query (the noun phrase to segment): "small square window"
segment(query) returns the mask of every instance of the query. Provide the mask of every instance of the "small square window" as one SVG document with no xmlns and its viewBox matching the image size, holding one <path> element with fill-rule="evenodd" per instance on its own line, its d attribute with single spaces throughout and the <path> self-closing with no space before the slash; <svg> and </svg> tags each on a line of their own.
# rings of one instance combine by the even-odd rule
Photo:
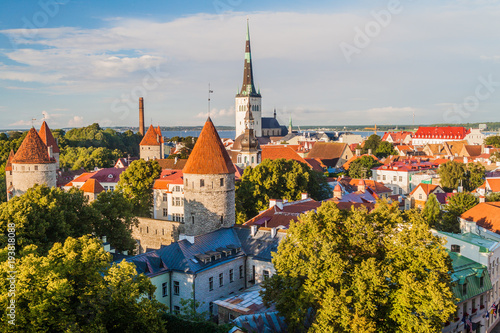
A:
<svg viewBox="0 0 500 333">
<path fill-rule="evenodd" d="M 269 279 L 270 275 L 270 272 L 268 270 L 264 270 L 263 272 L 263 276 L 264 280 L 265 280 Z"/>
<path fill-rule="evenodd" d="M 230 283 L 234 282 L 234 271 L 235 270 L 231 269 L 229 271 L 229 281 Z"/>
<path fill-rule="evenodd" d="M 162 296 L 164 297 L 168 296 L 168 283 L 166 282 L 164 283 L 162 283 Z"/>
<path fill-rule="evenodd" d="M 223 282 L 223 273 L 220 273 L 219 276 L 219 287 L 222 287 L 224 283 Z"/>
<path fill-rule="evenodd" d="M 173 284 L 173 294 L 178 296 L 180 293 L 180 285 L 178 281 L 174 281 Z"/>
</svg>

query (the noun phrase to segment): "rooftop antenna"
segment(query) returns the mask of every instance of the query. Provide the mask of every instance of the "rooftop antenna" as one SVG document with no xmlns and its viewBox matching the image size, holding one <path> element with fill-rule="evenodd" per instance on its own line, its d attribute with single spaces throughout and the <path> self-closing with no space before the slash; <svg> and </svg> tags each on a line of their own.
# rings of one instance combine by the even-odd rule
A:
<svg viewBox="0 0 500 333">
<path fill-rule="evenodd" d="M 213 93 L 213 90 L 210 89 L 210 83 L 208 83 L 208 115 L 210 118 L 210 110 L 211 112 L 210 103 L 211 101 L 210 94 Z"/>
</svg>

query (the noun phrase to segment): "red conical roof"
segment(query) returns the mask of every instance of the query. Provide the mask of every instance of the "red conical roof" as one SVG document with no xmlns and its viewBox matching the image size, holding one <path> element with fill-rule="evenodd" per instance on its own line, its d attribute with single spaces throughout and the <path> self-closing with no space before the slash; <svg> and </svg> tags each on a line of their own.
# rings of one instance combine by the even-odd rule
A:
<svg viewBox="0 0 500 333">
<path fill-rule="evenodd" d="M 56 160 L 49 158 L 48 151 L 47 147 L 40 137 L 35 129 L 31 128 L 22 143 L 20 147 L 13 158 L 12 163 L 23 164 L 43 164 L 54 163 Z"/>
<path fill-rule="evenodd" d="M 92 179 L 88 179 L 80 189 L 81 190 L 86 193 L 92 193 L 97 194 L 102 192 L 105 191 L 105 190 L 98 180 L 90 178 Z"/>
<path fill-rule="evenodd" d="M 150 126 L 147 131 L 140 143 L 140 146 L 156 146 L 161 144 L 159 138 L 159 136 L 156 129 L 151 125 Z"/>
<path fill-rule="evenodd" d="M 15 154 L 13 150 L 11 150 L 6 164 L 5 171 L 12 171 L 12 161 L 14 157 Z"/>
<path fill-rule="evenodd" d="M 54 153 L 59 153 L 60 151 L 59 149 L 56 141 L 52 134 L 50 129 L 45 121 L 42 124 L 40 131 L 38 133 L 40 137 L 47 147 L 53 146 L 52 147 L 53 154 Z"/>
<path fill-rule="evenodd" d="M 235 173 L 235 168 L 226 150 L 223 145 L 219 136 L 210 118 L 208 118 L 193 149 L 183 170 L 183 174 L 224 174 Z"/>
</svg>

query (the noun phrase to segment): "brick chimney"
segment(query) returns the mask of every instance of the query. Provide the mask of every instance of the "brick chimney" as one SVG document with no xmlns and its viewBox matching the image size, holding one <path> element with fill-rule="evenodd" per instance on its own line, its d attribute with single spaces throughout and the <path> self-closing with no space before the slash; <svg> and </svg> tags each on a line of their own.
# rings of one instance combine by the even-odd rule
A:
<svg viewBox="0 0 500 333">
<path fill-rule="evenodd" d="M 143 97 L 140 97 L 139 100 L 139 132 L 143 137 L 145 133 L 144 114 L 144 102 Z"/>
</svg>

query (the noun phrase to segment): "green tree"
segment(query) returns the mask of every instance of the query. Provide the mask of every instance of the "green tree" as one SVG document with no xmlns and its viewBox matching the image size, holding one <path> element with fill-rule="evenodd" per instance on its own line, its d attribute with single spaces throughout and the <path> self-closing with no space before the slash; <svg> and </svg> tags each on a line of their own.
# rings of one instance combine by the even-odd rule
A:
<svg viewBox="0 0 500 333">
<path fill-rule="evenodd" d="M 142 158 L 131 163 L 125 171 L 121 173 L 118 187 L 133 204 L 134 208 L 134 214 L 143 217 L 151 217 L 151 211 L 153 204 L 153 187 L 155 179 L 159 178 L 161 172 L 161 168 L 157 161 L 153 160 L 144 161 Z"/>
<path fill-rule="evenodd" d="M 381 137 L 375 134 L 373 134 L 369 136 L 364 143 L 363 150 L 363 154 L 366 154 L 371 149 L 373 155 L 375 153 L 381 142 Z"/>
<path fill-rule="evenodd" d="M 346 217 L 333 202 L 326 202 L 317 210 L 301 216 L 297 224 L 292 222 L 286 238 L 281 242 L 272 260 L 277 274 L 264 282 L 264 300 L 266 304 L 275 303 L 278 311 L 286 318 L 290 331 L 329 332 L 440 332 L 443 324 L 456 309 L 450 281 L 451 261 L 440 239 L 431 234 L 428 225 L 419 214 L 412 214 L 409 222 L 404 224 L 401 213 L 397 206 L 381 202 L 372 213 L 362 210 L 352 210 Z"/>
<path fill-rule="evenodd" d="M 440 177 L 441 181 L 441 185 L 445 191 L 450 192 L 455 189 L 456 190 L 460 184 L 464 184 L 467 180 L 466 175 L 466 168 L 465 164 L 453 161 L 449 161 L 440 165 L 438 169 L 438 173 Z"/>
<path fill-rule="evenodd" d="M 101 241 L 85 236 L 77 239 L 69 238 L 63 244 L 55 243 L 45 256 L 40 255 L 35 246 L 31 245 L 22 250 L 16 264 L 16 326 L 9 325 L 4 319 L 0 324 L 3 332 L 156 332 L 165 332 L 161 316 L 165 308 L 155 300 L 149 300 L 146 296 L 153 294 L 155 288 L 144 274 L 138 275 L 133 264 L 125 262 L 110 265 L 111 255 L 103 250 Z M 0 273 L 2 280 L 0 284 L 0 303 L 2 310 L 2 318 L 6 318 L 5 310 L 9 301 L 8 292 L 9 284 L 5 282 L 11 269 L 6 259 L 7 249 L 2 249 L 0 253 L 1 262 Z"/>
<path fill-rule="evenodd" d="M 180 308 L 180 317 L 190 321 L 196 321 L 201 322 L 205 320 L 209 316 L 208 312 L 197 312 L 198 308 L 206 303 L 194 300 L 194 293 L 191 293 L 191 298 L 185 299 L 181 297 L 180 303 L 181 307 Z"/>
<path fill-rule="evenodd" d="M 91 202 L 91 206 L 97 211 L 100 218 L 97 223 L 94 223 L 94 233 L 99 236 L 107 236 L 107 240 L 119 251 L 127 250 L 131 252 L 135 249 L 136 243 L 131 234 L 131 228 L 138 225 L 138 220 L 133 213 L 134 207 L 131 201 L 127 199 L 123 193 L 119 191 L 106 191 L 100 193 L 95 201 Z"/>
<path fill-rule="evenodd" d="M 371 177 L 371 169 L 381 164 L 371 156 L 363 156 L 350 163 L 349 167 L 348 172 L 349 177 L 354 178 L 366 179 Z"/>
<path fill-rule="evenodd" d="M 292 160 L 278 159 L 274 160 L 266 159 L 254 168 L 250 167 L 246 168 L 239 184 L 236 184 L 236 213 L 240 223 L 254 216 L 261 210 L 266 209 L 269 205 L 269 199 L 286 199 L 290 201 L 300 200 L 302 193 L 307 192 L 314 200 L 322 200 L 330 197 L 330 190 L 325 177 L 321 174 L 311 169 L 305 164 Z"/>
<path fill-rule="evenodd" d="M 66 147 L 61 150 L 60 163 L 61 168 L 65 168 L 73 170 L 78 170 L 82 168 L 89 172 L 97 168 L 106 168 L 113 167 L 115 162 L 120 158 L 123 157 L 123 153 L 119 149 L 112 150 L 102 147 L 95 148 L 95 147 Z"/>
<path fill-rule="evenodd" d="M 0 249 L 7 245 L 6 232 L 9 223 L 14 223 L 16 227 L 16 240 L 18 245 L 23 247 L 32 244 L 37 246 L 40 253 L 45 253 L 57 242 L 63 242 L 68 237 L 79 237 L 91 233 L 97 236 L 107 236 L 111 245 L 118 250 L 132 250 L 136 247 L 129 228 L 137 222 L 133 215 L 133 208 L 131 203 L 120 193 L 109 192 L 101 193 L 96 201 L 89 205 L 81 190 L 74 188 L 67 192 L 61 189 L 44 186 L 36 185 L 24 194 L 0 205 Z"/>
<path fill-rule="evenodd" d="M 489 136 L 485 138 L 484 143 L 486 145 L 491 145 L 497 148 L 500 148 L 500 136 L 498 135 L 494 136 Z"/>
<path fill-rule="evenodd" d="M 392 155 L 398 155 L 398 154 L 393 145 L 389 142 L 385 141 L 381 141 L 376 150 L 375 151 L 375 155 L 379 158 L 383 158 Z"/>
<path fill-rule="evenodd" d="M 472 191 L 480 186 L 484 183 L 485 172 L 485 168 L 482 164 L 478 163 L 468 163 L 467 166 L 467 179 L 466 186 L 465 186 L 467 191 Z"/>
<path fill-rule="evenodd" d="M 440 219 L 440 205 L 435 194 L 431 193 L 433 194 L 430 194 L 423 210 L 422 211 L 422 215 L 427 222 L 431 227 L 436 227 L 436 226 Z"/>
<path fill-rule="evenodd" d="M 444 210 L 442 225 L 437 225 L 436 227 L 438 230 L 457 233 L 460 232 L 460 226 L 458 218 L 465 212 L 475 206 L 479 203 L 478 199 L 470 193 L 457 193 L 451 197 L 445 207 Z"/>
<path fill-rule="evenodd" d="M 485 201 L 488 202 L 496 202 L 500 201 L 500 192 L 495 192 L 497 193 L 490 193 L 490 194 L 486 196 Z"/>
</svg>

